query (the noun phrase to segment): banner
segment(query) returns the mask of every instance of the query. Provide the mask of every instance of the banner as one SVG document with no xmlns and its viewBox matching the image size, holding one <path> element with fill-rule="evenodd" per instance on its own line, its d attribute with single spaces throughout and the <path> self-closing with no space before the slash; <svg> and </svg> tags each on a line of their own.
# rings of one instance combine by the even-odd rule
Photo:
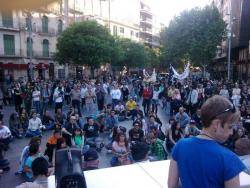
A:
<svg viewBox="0 0 250 188">
<path fill-rule="evenodd" d="M 143 69 L 143 74 L 144 78 L 143 81 L 146 82 L 156 82 L 156 73 L 154 68 L 153 72 L 151 76 L 147 73 L 145 69 Z"/>
<path fill-rule="evenodd" d="M 173 71 L 173 78 L 175 78 L 179 80 L 183 80 L 189 76 L 190 70 L 189 65 L 190 67 L 189 63 L 185 66 L 184 71 L 184 72 L 180 74 L 174 69 L 172 65 L 170 65 L 171 67 L 170 66 L 172 73 Z"/>
</svg>

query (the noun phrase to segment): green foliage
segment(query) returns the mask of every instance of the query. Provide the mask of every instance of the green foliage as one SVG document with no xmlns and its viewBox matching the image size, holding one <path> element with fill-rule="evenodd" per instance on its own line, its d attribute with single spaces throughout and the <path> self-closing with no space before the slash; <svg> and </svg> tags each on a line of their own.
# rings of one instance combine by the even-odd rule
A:
<svg viewBox="0 0 250 188">
<path fill-rule="evenodd" d="M 119 53 L 116 47 L 114 38 L 113 38 L 105 27 L 100 25 L 94 21 L 84 21 L 86 22 L 76 23 L 72 25 L 63 32 L 58 39 L 57 46 L 57 51 L 55 55 L 55 60 L 61 64 L 65 64 L 65 63 L 82 65 L 84 64 L 92 67 L 99 67 L 100 64 L 119 60 Z"/>
<path fill-rule="evenodd" d="M 220 15 L 218 9 L 214 5 L 210 5 L 203 8 L 204 9 L 196 8 L 189 11 L 185 11 L 171 21 L 168 27 L 163 31 L 162 35 L 163 45 L 163 53 L 165 61 L 177 63 L 181 61 L 191 61 L 191 63 L 197 66 L 207 66 L 212 60 L 216 54 L 217 47 L 221 42 L 225 34 L 226 29 L 226 25 Z"/>
<path fill-rule="evenodd" d="M 119 54 L 120 60 L 115 62 L 113 65 L 131 67 L 146 67 L 149 61 L 149 56 L 147 53 L 147 51 L 144 45 L 139 43 L 134 42 L 128 39 L 117 39 L 117 45 L 120 50 L 120 56 Z"/>
</svg>

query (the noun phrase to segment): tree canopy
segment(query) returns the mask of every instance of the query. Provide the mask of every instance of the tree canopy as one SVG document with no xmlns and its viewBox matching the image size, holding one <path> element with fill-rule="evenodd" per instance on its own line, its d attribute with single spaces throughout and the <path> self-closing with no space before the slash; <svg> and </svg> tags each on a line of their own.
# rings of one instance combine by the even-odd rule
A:
<svg viewBox="0 0 250 188">
<path fill-rule="evenodd" d="M 184 61 L 189 61 L 193 64 L 197 66 L 207 66 L 216 55 L 217 47 L 221 42 L 224 36 L 225 36 L 226 26 L 225 22 L 223 21 L 217 8 L 213 4 L 202 8 L 195 8 L 188 11 L 183 12 L 172 20 L 167 28 L 161 34 L 163 42 L 163 52 L 165 60 L 166 61 L 173 63 Z"/>
<path fill-rule="evenodd" d="M 70 64 L 77 64 L 81 65 L 85 64 L 91 67 L 99 67 L 100 64 L 119 60 L 119 49 L 117 49 L 115 43 L 115 39 L 111 35 L 108 30 L 108 29 L 94 21 L 85 21 L 80 23 L 75 23 L 69 27 L 62 33 L 58 39 L 57 46 L 57 51 L 55 55 L 55 59 L 61 64 L 69 63 Z"/>
</svg>

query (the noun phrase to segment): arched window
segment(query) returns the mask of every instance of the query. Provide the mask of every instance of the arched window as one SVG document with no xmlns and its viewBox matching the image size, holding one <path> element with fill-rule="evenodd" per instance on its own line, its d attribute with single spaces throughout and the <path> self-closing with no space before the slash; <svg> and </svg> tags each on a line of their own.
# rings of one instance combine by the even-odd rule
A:
<svg viewBox="0 0 250 188">
<path fill-rule="evenodd" d="M 42 32 L 44 33 L 48 33 L 48 17 L 44 16 L 42 18 Z"/>
<path fill-rule="evenodd" d="M 28 36 L 27 41 L 27 46 L 26 44 L 27 48 L 27 57 L 33 56 L 33 42 L 32 38 L 29 38 Z"/>
<path fill-rule="evenodd" d="M 43 42 L 43 57 L 49 57 L 49 41 L 46 39 L 44 39 Z"/>
<path fill-rule="evenodd" d="M 58 23 L 58 32 L 59 34 L 62 33 L 63 28 L 63 24 L 62 20 L 59 20 Z"/>
</svg>

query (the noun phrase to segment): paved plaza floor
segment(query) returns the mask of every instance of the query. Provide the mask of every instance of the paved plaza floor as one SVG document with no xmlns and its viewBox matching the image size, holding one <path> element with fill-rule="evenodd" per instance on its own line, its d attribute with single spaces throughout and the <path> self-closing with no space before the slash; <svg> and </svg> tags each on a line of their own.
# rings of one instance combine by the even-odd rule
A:
<svg viewBox="0 0 250 188">
<path fill-rule="evenodd" d="M 13 188 L 23 182 L 23 178 L 19 176 L 16 176 L 15 173 L 17 170 L 20 157 L 22 149 L 27 145 L 30 139 L 26 138 L 21 138 L 23 139 L 16 139 L 10 144 L 10 148 L 5 154 L 5 158 L 9 160 L 11 169 L 10 170 L 10 171 L 3 174 L 0 179 L 0 188 Z M 105 148 L 99 153 L 99 157 L 100 163 L 99 167 L 102 168 L 110 167 L 110 160 L 113 154 L 109 154 Z M 10 114 L 14 112 L 14 107 L 12 106 L 5 106 L 4 109 L 4 121 L 5 125 L 8 125 L 8 121 Z M 167 113 L 162 111 L 161 107 L 159 107 L 159 110 L 158 115 L 163 123 L 163 129 L 165 129 L 168 122 L 168 117 Z M 49 137 L 52 133 L 52 131 L 47 131 L 49 132 L 44 132 L 42 139 L 42 145 L 41 143 L 42 151 L 46 150 L 45 149 L 45 146 L 47 141 Z M 128 131 L 132 126 L 132 122 L 131 119 L 126 121 L 121 122 L 118 124 L 127 128 Z M 105 137 L 104 141 L 106 145 L 108 142 L 107 138 Z"/>
</svg>

